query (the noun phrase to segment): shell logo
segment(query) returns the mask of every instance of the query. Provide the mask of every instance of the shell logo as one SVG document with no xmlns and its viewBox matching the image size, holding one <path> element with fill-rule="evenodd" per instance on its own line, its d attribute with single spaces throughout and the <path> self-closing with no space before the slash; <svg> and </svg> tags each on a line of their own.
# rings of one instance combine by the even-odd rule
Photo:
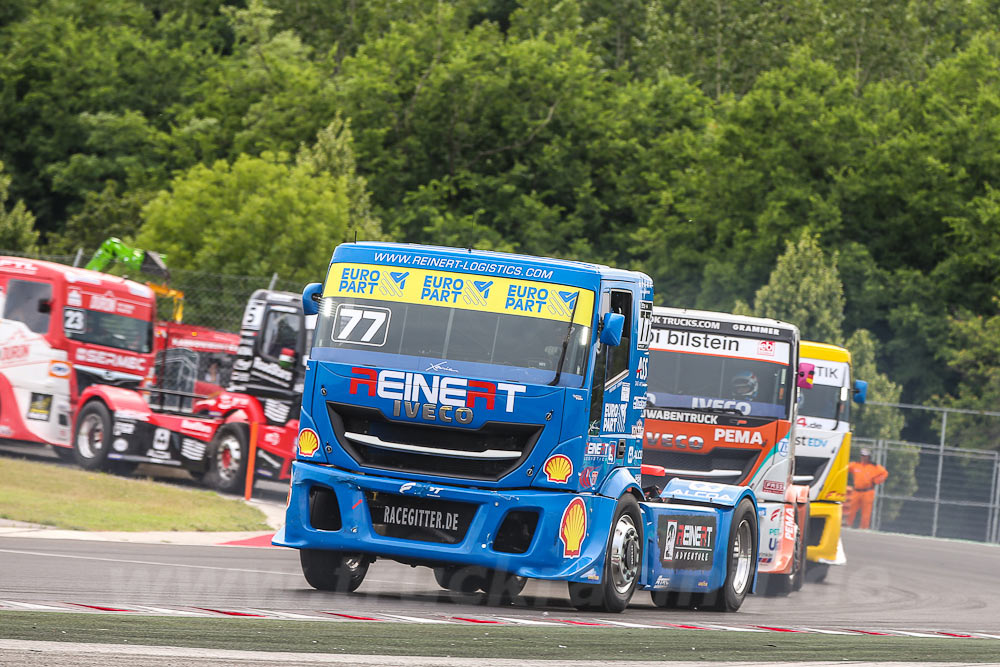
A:
<svg viewBox="0 0 1000 667">
<path fill-rule="evenodd" d="M 587 524 L 586 509 L 583 500 L 577 497 L 570 502 L 563 514 L 561 522 L 559 537 L 563 544 L 563 557 L 575 557 L 580 555 L 582 542 L 586 534 Z"/>
<path fill-rule="evenodd" d="M 549 457 L 543 466 L 543 470 L 549 482 L 558 483 L 566 483 L 573 474 L 573 465 L 570 459 L 564 455 L 560 454 Z"/>
<path fill-rule="evenodd" d="M 319 449 L 319 440 L 317 434 L 312 430 L 307 428 L 302 430 L 299 434 L 297 440 L 297 446 L 300 455 L 311 456 Z"/>
</svg>

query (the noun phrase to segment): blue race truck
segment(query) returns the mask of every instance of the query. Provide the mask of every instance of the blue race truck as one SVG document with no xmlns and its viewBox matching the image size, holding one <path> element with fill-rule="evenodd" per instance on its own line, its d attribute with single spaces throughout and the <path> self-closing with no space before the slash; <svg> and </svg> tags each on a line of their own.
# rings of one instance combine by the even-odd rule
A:
<svg viewBox="0 0 1000 667">
<path fill-rule="evenodd" d="M 319 314 L 305 379 L 300 427 L 285 526 L 273 543 L 298 549 L 307 583 L 320 590 L 353 591 L 362 583 L 370 563 L 378 557 L 432 568 L 441 587 L 506 600 L 520 593 L 527 578 L 568 581 L 571 602 L 578 608 L 623 612 L 637 587 L 650 590 L 659 605 L 678 592 L 702 596 L 706 605 L 735 611 L 755 584 L 757 555 L 757 508 L 752 490 L 685 479 L 643 489 L 641 471 L 646 381 L 652 310 L 652 283 L 646 275 L 593 264 L 471 250 L 385 243 L 342 244 L 334 251 L 325 283 L 308 285 L 303 293 L 304 311 Z"/>
</svg>

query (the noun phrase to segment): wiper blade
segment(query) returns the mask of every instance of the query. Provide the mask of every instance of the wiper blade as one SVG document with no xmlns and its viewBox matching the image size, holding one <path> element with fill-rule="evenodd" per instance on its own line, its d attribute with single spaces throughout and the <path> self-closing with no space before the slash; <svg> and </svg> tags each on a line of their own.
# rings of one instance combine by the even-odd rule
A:
<svg viewBox="0 0 1000 667">
<path fill-rule="evenodd" d="M 579 294 L 574 302 L 566 333 L 562 343 L 562 347 L 554 378 L 547 386 L 556 386 L 560 380 L 563 366 L 568 348 L 568 345 L 572 335 L 575 322 L 575 312 L 580 299 Z"/>
</svg>

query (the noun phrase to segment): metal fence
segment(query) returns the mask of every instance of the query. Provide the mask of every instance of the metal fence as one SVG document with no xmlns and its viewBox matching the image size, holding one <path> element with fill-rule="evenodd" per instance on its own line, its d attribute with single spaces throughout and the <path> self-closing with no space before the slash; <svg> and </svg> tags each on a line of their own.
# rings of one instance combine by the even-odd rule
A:
<svg viewBox="0 0 1000 667">
<path fill-rule="evenodd" d="M 872 528 L 876 530 L 996 543 L 1000 543 L 1000 453 L 992 450 L 968 449 L 902 441 L 855 438 L 852 444 L 852 460 L 859 458 L 861 448 L 871 449 L 873 461 L 885 467 L 890 474 L 886 482 L 877 488 L 872 514 Z"/>
<path fill-rule="evenodd" d="M 300 293 L 304 286 L 301 282 L 283 279 L 276 274 L 269 276 L 254 276 L 230 275 L 208 272 L 171 269 L 169 287 L 184 292 L 183 321 L 187 324 L 198 325 L 229 332 L 238 332 L 243 312 L 247 302 L 254 290 L 265 288 Z M 88 252 L 74 255 L 47 255 L 16 253 L 0 250 L 0 255 L 17 255 L 69 265 L 85 265 L 90 256 Z M 170 320 L 174 305 L 170 298 L 158 298 L 157 309 L 159 320 Z M 130 275 L 119 267 L 113 265 L 108 272 L 125 276 L 140 282 L 146 282 L 147 277 L 139 275 Z M 315 280 L 321 280 L 324 276 L 318 276 Z"/>
</svg>

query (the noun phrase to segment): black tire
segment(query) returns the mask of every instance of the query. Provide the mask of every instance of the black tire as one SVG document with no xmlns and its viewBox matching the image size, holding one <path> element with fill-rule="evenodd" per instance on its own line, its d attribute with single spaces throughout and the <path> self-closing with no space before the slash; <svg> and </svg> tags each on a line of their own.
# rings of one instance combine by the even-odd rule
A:
<svg viewBox="0 0 1000 667">
<path fill-rule="evenodd" d="M 107 457 L 111 446 L 112 436 L 112 421 L 110 412 L 103 402 L 95 400 L 87 403 L 78 414 L 73 441 L 73 448 L 74 460 L 79 467 L 88 470 L 104 470 L 107 466 Z"/>
<path fill-rule="evenodd" d="M 63 447 L 55 445 L 50 445 L 59 460 L 65 463 L 75 463 L 75 447 Z"/>
<path fill-rule="evenodd" d="M 807 552 L 809 519 L 810 517 L 809 505 L 807 502 L 801 518 L 798 524 L 796 550 L 796 557 L 792 576 L 791 589 L 794 591 L 800 591 L 805 581 L 807 566 Z M 797 511 L 796 518 L 800 516 Z"/>
<path fill-rule="evenodd" d="M 318 590 L 345 593 L 353 592 L 361 585 L 367 573 L 370 562 L 368 558 L 360 554 L 308 549 L 300 549 L 300 562 L 303 574 L 307 582 L 314 588 Z"/>
<path fill-rule="evenodd" d="M 751 588 L 758 557 L 758 532 L 757 515 L 754 505 L 748 498 L 744 498 L 736 507 L 730 527 L 728 540 L 726 577 L 722 587 L 709 593 L 698 595 L 693 606 L 724 612 L 735 612 L 740 608 Z"/>
<path fill-rule="evenodd" d="M 240 494 L 245 490 L 247 460 L 249 456 L 248 435 L 247 430 L 243 425 L 229 424 L 220 428 L 213 439 L 209 448 L 208 467 L 203 481 L 213 489 L 223 493 Z"/>
<path fill-rule="evenodd" d="M 447 590 L 465 594 L 473 594 L 485 588 L 487 572 L 484 568 L 473 566 L 440 566 L 434 568 L 434 575 L 438 585 Z"/>
<path fill-rule="evenodd" d="M 829 571 L 829 564 L 825 563 L 808 562 L 807 565 L 805 575 L 805 580 L 810 583 L 822 583 L 826 578 Z"/>
<path fill-rule="evenodd" d="M 568 585 L 571 602 L 579 610 L 597 610 L 612 613 L 620 613 L 625 610 L 635 590 L 642 564 L 643 541 L 642 536 L 643 527 L 641 511 L 635 498 L 627 493 L 619 499 L 614 513 L 605 553 L 605 562 L 601 583 L 596 585 L 572 582 Z"/>
</svg>

